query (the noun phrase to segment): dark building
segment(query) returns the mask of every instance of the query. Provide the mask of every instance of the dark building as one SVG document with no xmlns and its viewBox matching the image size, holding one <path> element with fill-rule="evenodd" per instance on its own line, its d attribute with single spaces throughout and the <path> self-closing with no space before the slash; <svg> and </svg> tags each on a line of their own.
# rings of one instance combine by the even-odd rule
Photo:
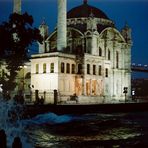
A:
<svg viewBox="0 0 148 148">
<path fill-rule="evenodd" d="M 142 79 L 132 79 L 132 93 L 133 99 L 142 99 L 140 100 L 144 99 L 147 99 L 148 101 L 148 79 L 144 79 L 140 78 Z"/>
</svg>

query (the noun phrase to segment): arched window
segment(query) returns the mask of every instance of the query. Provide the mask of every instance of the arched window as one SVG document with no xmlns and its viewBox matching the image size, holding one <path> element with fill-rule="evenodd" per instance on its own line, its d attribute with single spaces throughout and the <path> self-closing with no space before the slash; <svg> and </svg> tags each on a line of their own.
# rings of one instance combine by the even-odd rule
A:
<svg viewBox="0 0 148 148">
<path fill-rule="evenodd" d="M 44 63 L 43 66 L 43 73 L 46 73 L 46 63 Z"/>
<path fill-rule="evenodd" d="M 111 54 L 109 48 L 108 50 L 108 60 L 112 59 L 111 58 Z"/>
<path fill-rule="evenodd" d="M 105 71 L 105 77 L 108 77 L 108 68 L 106 68 Z"/>
<path fill-rule="evenodd" d="M 66 73 L 70 73 L 70 64 L 68 62 L 66 68 Z"/>
<path fill-rule="evenodd" d="M 36 64 L 36 74 L 40 73 L 39 72 L 39 64 Z"/>
<path fill-rule="evenodd" d="M 50 73 L 54 73 L 54 63 L 51 63 L 50 66 Z"/>
<path fill-rule="evenodd" d="M 120 52 L 116 51 L 116 68 L 119 68 L 119 53 Z"/>
<path fill-rule="evenodd" d="M 102 50 L 100 46 L 99 49 L 99 56 L 102 56 Z"/>
<path fill-rule="evenodd" d="M 90 64 L 87 64 L 87 74 L 90 74 Z"/>
<path fill-rule="evenodd" d="M 76 73 L 81 74 L 82 74 L 82 64 L 78 64 L 78 72 Z"/>
<path fill-rule="evenodd" d="M 96 65 L 93 65 L 93 75 L 96 75 Z"/>
<path fill-rule="evenodd" d="M 61 66 L 61 73 L 64 73 L 65 71 L 65 65 L 62 61 Z"/>
<path fill-rule="evenodd" d="M 99 69 L 98 73 L 101 77 L 102 73 L 102 69 L 101 65 L 99 65 Z"/>
<path fill-rule="evenodd" d="M 72 74 L 75 74 L 75 64 L 72 64 Z"/>
</svg>

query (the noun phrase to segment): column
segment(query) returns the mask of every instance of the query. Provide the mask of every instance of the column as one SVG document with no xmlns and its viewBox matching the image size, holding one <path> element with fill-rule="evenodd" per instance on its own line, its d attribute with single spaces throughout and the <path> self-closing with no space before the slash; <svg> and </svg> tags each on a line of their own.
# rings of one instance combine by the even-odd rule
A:
<svg viewBox="0 0 148 148">
<path fill-rule="evenodd" d="M 65 0 L 58 0 L 58 13 L 57 28 L 57 49 L 58 51 L 62 51 L 62 49 L 67 47 L 67 16 L 66 18 L 67 12 L 66 13 L 67 9 L 66 7 L 67 5 L 66 3 L 68 2 Z"/>
</svg>

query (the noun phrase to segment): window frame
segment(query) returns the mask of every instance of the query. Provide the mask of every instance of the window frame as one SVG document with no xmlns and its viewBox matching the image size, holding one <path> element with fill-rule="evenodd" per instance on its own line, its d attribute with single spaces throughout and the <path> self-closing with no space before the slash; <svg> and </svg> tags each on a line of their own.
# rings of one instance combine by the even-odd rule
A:
<svg viewBox="0 0 148 148">
<path fill-rule="evenodd" d="M 54 73 L 54 63 L 51 63 L 50 66 L 50 73 Z"/>
</svg>

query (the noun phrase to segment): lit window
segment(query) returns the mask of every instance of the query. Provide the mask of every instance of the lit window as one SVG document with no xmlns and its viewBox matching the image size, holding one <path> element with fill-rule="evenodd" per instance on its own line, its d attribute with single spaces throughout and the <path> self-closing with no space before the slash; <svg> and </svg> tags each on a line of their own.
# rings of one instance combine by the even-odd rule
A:
<svg viewBox="0 0 148 148">
<path fill-rule="evenodd" d="M 54 73 L 54 63 L 51 63 L 50 68 L 50 73 Z"/>
<path fill-rule="evenodd" d="M 46 73 L 46 63 L 44 63 L 43 66 L 43 73 Z"/>
<path fill-rule="evenodd" d="M 90 64 L 87 64 L 87 74 L 90 74 Z"/>
<path fill-rule="evenodd" d="M 40 73 L 39 72 L 39 64 L 36 64 L 36 74 Z"/>
<path fill-rule="evenodd" d="M 78 74 L 82 74 L 82 64 L 78 64 Z"/>
<path fill-rule="evenodd" d="M 102 50 L 99 46 L 99 56 L 102 56 Z"/>
<path fill-rule="evenodd" d="M 64 73 L 65 71 L 65 65 L 62 61 L 61 66 L 61 73 Z"/>
<path fill-rule="evenodd" d="M 70 73 L 70 64 L 68 62 L 66 68 L 66 73 Z"/>
<path fill-rule="evenodd" d="M 110 50 L 108 50 L 108 60 L 110 60 Z"/>
<path fill-rule="evenodd" d="M 93 65 L 93 75 L 96 75 L 96 65 Z"/>
<path fill-rule="evenodd" d="M 108 77 L 108 68 L 106 68 L 105 71 L 105 77 Z"/>
<path fill-rule="evenodd" d="M 119 68 L 119 52 L 117 50 L 116 55 L 116 68 Z"/>
<path fill-rule="evenodd" d="M 75 74 L 75 64 L 72 64 L 72 74 Z"/>
<path fill-rule="evenodd" d="M 99 70 L 98 74 L 101 75 L 102 75 L 102 68 L 100 64 L 99 66 Z"/>
</svg>

